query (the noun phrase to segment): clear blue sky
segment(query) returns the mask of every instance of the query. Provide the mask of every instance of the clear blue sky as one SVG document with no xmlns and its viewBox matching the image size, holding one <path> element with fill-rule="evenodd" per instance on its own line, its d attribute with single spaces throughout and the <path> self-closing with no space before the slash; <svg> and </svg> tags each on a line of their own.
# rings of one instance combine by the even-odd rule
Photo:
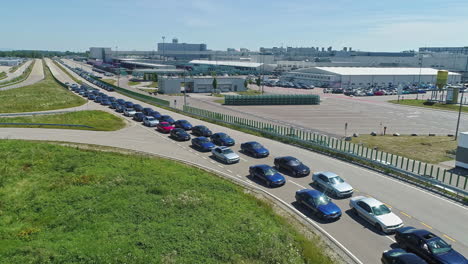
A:
<svg viewBox="0 0 468 264">
<path fill-rule="evenodd" d="M 209 49 L 220 49 L 245 47 L 256 51 L 259 47 L 286 46 L 313 46 L 324 47 L 333 46 L 336 50 L 349 45 L 355 50 L 378 51 L 397 51 L 413 49 L 423 46 L 468 46 L 468 0 L 282 0 L 238 0 L 232 1 L 218 0 L 18 0 L 3 1 L 0 18 L 0 48 L 64 50 L 83 51 L 92 46 L 113 47 L 118 46 L 120 50 L 156 50 L 156 43 L 162 41 L 161 36 L 166 36 L 166 41 L 178 36 L 179 42 L 196 43 L 206 43 Z"/>
</svg>

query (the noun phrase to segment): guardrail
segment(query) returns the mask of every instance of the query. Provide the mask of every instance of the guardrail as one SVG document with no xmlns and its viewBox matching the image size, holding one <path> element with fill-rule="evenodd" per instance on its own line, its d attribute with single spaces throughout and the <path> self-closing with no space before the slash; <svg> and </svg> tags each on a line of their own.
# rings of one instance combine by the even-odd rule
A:
<svg viewBox="0 0 468 264">
<path fill-rule="evenodd" d="M 28 126 L 32 125 L 33 126 L 57 126 L 74 127 L 78 127 L 91 128 L 95 128 L 90 126 L 85 125 L 67 124 L 59 124 L 41 123 L 0 123 L 0 125 L 13 125 Z"/>
<path fill-rule="evenodd" d="M 320 99 L 319 95 L 310 94 L 294 95 L 280 95 L 225 95 L 225 105 L 316 105 L 320 104 Z"/>
<path fill-rule="evenodd" d="M 209 111 L 188 106 L 184 106 L 184 112 L 216 121 L 249 129 L 279 139 L 286 139 L 299 145 L 326 154 L 338 155 L 355 159 L 358 161 L 378 167 L 384 170 L 395 171 L 420 182 L 436 188 L 440 191 L 445 191 L 449 193 L 463 198 L 468 196 L 467 185 L 468 187 L 468 180 L 466 176 L 457 174 L 446 170 L 434 165 L 366 147 L 339 139 L 311 132 L 284 126 L 267 123 Z"/>
<path fill-rule="evenodd" d="M 46 112 L 36 112 L 18 113 L 14 113 L 0 114 L 0 117 L 17 116 L 23 116 L 40 115 L 44 115 L 57 114 L 73 112 L 75 111 L 48 111 Z"/>
</svg>

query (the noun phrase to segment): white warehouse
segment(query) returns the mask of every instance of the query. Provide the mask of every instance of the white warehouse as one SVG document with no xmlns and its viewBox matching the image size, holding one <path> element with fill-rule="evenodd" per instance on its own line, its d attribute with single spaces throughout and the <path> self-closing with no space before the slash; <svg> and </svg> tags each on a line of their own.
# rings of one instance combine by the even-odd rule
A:
<svg viewBox="0 0 468 264">
<path fill-rule="evenodd" d="M 428 68 L 374 67 L 312 67 L 289 72 L 282 75 L 281 80 L 299 82 L 310 84 L 321 87 L 346 88 L 368 87 L 372 86 L 377 87 L 386 87 L 390 85 L 407 84 L 435 84 L 438 70 L 436 69 Z M 448 82 L 453 84 L 461 82 L 461 75 L 457 73 L 449 72 Z"/>
</svg>

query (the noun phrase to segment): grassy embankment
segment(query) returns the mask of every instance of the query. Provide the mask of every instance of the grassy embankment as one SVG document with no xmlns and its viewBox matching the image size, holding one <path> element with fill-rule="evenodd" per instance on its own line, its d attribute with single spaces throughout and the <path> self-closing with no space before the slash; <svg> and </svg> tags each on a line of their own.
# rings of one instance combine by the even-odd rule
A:
<svg viewBox="0 0 468 264">
<path fill-rule="evenodd" d="M 158 82 L 156 81 L 154 81 L 149 84 L 143 87 L 153 88 L 157 88 L 158 86 Z"/>
<path fill-rule="evenodd" d="M 0 91 L 0 113 L 10 113 L 25 112 L 42 111 L 59 109 L 73 107 L 85 104 L 86 100 L 77 95 L 76 95 L 62 87 L 59 83 L 56 82 L 48 68 L 44 64 L 44 69 L 45 79 L 41 81 L 31 85 L 19 88 L 12 89 L 4 91 Z"/>
<path fill-rule="evenodd" d="M 1 82 L 0 84 L 0 88 L 3 87 L 16 84 L 21 82 L 27 79 L 32 71 L 33 68 L 35 64 L 35 60 L 33 60 L 33 61 L 24 71 L 21 75 L 7 81 Z"/>
<path fill-rule="evenodd" d="M 26 63 L 29 61 L 27 60 L 18 65 L 11 67 L 9 70 L 10 73 L 13 73 Z"/>
<path fill-rule="evenodd" d="M 128 85 L 130 86 L 134 86 L 140 84 L 141 84 L 141 82 L 133 81 L 128 81 Z"/>
<path fill-rule="evenodd" d="M 452 159 L 454 159 L 447 154 L 453 153 L 457 146 L 457 142 L 452 137 L 444 136 L 411 136 L 407 135 L 395 137 L 390 135 L 382 136 L 361 135 L 356 138 L 352 138 L 352 143 L 363 143 L 364 146 L 371 148 L 376 147 L 381 151 L 383 151 L 413 159 L 435 164 Z"/>
<path fill-rule="evenodd" d="M 125 127 L 125 121 L 121 118 L 103 111 L 92 110 L 90 111 L 81 111 L 58 114 L 14 117 L 0 117 L 0 123 L 36 123 L 59 124 L 86 125 L 94 128 L 77 127 L 57 126 L 19 125 L 6 125 L 0 124 L 0 127 L 45 128 L 53 128 L 86 130 L 109 131 L 114 131 Z"/>
<path fill-rule="evenodd" d="M 6 72 L 2 72 L 4 71 L 0 72 L 0 80 L 5 79 L 7 76 Z"/>
<path fill-rule="evenodd" d="M 112 79 L 101 79 L 101 81 L 108 83 L 112 85 L 116 85 L 116 80 Z"/>
<path fill-rule="evenodd" d="M 81 85 L 83 82 L 75 77 L 61 65 L 61 64 L 54 60 L 52 60 L 55 65 L 59 68 L 66 74 L 76 83 Z"/>
<path fill-rule="evenodd" d="M 421 107 L 428 108 L 436 109 L 440 110 L 459 111 L 459 103 L 458 105 L 452 104 L 448 104 L 436 103 L 432 105 L 426 105 L 423 103 L 427 101 L 425 100 L 405 99 L 406 100 L 401 100 L 398 102 L 397 100 L 393 100 L 387 101 L 391 103 L 404 105 Z M 468 112 L 468 107 L 464 106 L 462 108 L 463 113 L 464 112 Z"/>
<path fill-rule="evenodd" d="M 136 154 L 127 155 L 110 152 L 101 152 L 54 145 L 13 140 L 0 140 L 0 195 L 1 199 L 0 230 L 0 258 L 7 263 L 42 263 L 46 262 L 65 263 L 282 263 L 332 263 L 317 238 L 307 239 L 283 217 L 278 216 L 268 204 L 248 194 L 239 186 L 199 169 L 164 159 L 147 157 Z"/>
</svg>

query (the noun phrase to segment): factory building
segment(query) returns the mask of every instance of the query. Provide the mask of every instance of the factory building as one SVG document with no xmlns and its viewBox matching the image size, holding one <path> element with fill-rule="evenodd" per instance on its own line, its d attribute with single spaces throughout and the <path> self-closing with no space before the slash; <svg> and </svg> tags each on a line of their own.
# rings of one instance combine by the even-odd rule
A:
<svg viewBox="0 0 468 264">
<path fill-rule="evenodd" d="M 192 69 L 194 73 L 206 73 L 213 72 L 231 74 L 257 74 L 262 72 L 267 73 L 272 72 L 276 67 L 276 65 L 267 64 L 263 63 L 252 62 L 234 61 L 219 61 L 197 60 L 193 60 L 189 62 L 189 66 L 193 68 Z"/>
<path fill-rule="evenodd" d="M 284 81 L 291 81 L 314 85 L 320 87 L 346 88 L 371 87 L 382 87 L 395 86 L 401 84 L 435 84 L 438 70 L 431 68 L 407 68 L 359 67 L 312 67 L 289 72 L 282 75 L 280 79 Z M 454 84 L 461 82 L 461 75 L 457 73 L 449 72 L 448 83 Z"/>
<path fill-rule="evenodd" d="M 112 60 L 112 53 L 111 48 L 97 47 L 91 47 L 90 49 L 89 58 L 99 60 L 106 62 L 111 62 Z"/>
<path fill-rule="evenodd" d="M 1 58 L 0 61 L 0 66 L 16 66 L 22 63 L 25 59 L 21 58 Z"/>
<path fill-rule="evenodd" d="M 158 79 L 159 92 L 165 94 L 174 94 L 181 93 L 185 82 L 186 91 L 194 93 L 208 93 L 213 92 L 213 77 L 189 77 L 185 78 L 175 77 L 162 77 Z M 225 77 L 217 77 L 217 90 L 224 92 L 228 92 L 245 91 L 244 80 L 243 78 Z"/>
</svg>

